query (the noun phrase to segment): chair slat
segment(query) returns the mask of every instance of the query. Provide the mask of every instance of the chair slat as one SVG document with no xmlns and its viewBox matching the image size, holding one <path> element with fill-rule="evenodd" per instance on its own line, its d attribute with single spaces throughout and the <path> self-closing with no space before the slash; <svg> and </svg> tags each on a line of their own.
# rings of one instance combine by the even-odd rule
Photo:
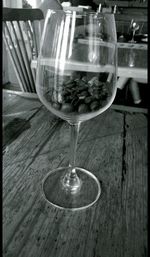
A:
<svg viewBox="0 0 150 257">
<path fill-rule="evenodd" d="M 28 21 L 28 27 L 30 35 L 30 36 L 32 39 L 32 58 L 35 59 L 36 58 L 35 51 L 35 46 L 33 34 L 33 30 L 32 26 L 31 21 Z"/>
<path fill-rule="evenodd" d="M 32 20 L 31 25 L 32 23 L 33 33 L 33 40 L 35 48 L 35 52 L 37 58 L 38 56 L 38 50 L 36 38 L 35 27 L 34 28 L 34 23 Z"/>
<path fill-rule="evenodd" d="M 22 67 L 23 73 L 24 71 L 25 76 L 27 76 L 26 80 L 27 82 L 29 91 L 32 91 L 32 84 L 30 82 L 30 78 L 28 74 L 28 72 L 26 66 L 26 62 L 25 62 L 23 54 L 21 48 L 19 40 L 18 40 L 15 28 L 13 23 L 11 20 L 11 23 L 12 27 L 16 42 L 18 51 L 18 57 L 20 61 Z"/>
<path fill-rule="evenodd" d="M 27 36 L 28 44 L 30 52 L 30 57 L 32 57 L 32 52 L 31 41 L 29 35 L 28 27 L 28 23 L 29 22 L 25 21 L 25 31 Z"/>
<path fill-rule="evenodd" d="M 10 57 L 13 63 L 18 80 L 22 91 L 36 92 L 35 80 L 36 78 L 36 70 L 31 67 L 31 63 L 32 59 L 37 59 L 38 55 L 38 47 L 37 40 L 38 34 L 38 30 L 35 26 L 34 22 L 38 23 L 45 18 L 44 17 L 42 10 L 38 9 L 11 8 L 3 7 L 3 18 L 4 28 L 3 32 L 5 44 L 8 49 Z M 8 28 L 7 23 L 10 23 Z M 12 30 L 9 30 L 9 26 L 10 28 Z M 10 40 L 10 45 L 9 43 Z"/>
<path fill-rule="evenodd" d="M 8 42 L 9 41 L 7 41 L 9 48 L 9 52 L 10 50 L 11 56 L 12 56 L 14 57 L 16 66 L 18 71 L 21 75 L 25 90 L 27 87 L 27 83 L 26 78 L 23 71 L 20 61 L 18 57 L 17 53 L 13 40 L 11 36 L 11 34 L 8 27 L 7 23 L 5 21 L 4 26 L 5 27 L 10 40 L 10 42 L 13 48 L 14 56 L 13 54 L 10 46 Z"/>
<path fill-rule="evenodd" d="M 31 36 L 30 31 L 28 30 L 29 26 L 28 21 L 25 21 L 25 30 L 27 37 L 28 45 L 28 49 L 30 52 L 30 56 L 29 54 L 28 58 L 31 58 L 32 61 L 33 56 L 33 52 L 32 48 L 33 48 L 31 45 L 31 39 L 33 42 L 32 35 Z M 33 70 L 31 66 L 32 76 L 33 74 L 34 84 L 36 81 L 36 72 L 34 68 Z M 30 33 L 30 37 L 29 36 Z"/>
<path fill-rule="evenodd" d="M 33 76 L 32 74 L 30 64 L 28 57 L 27 51 L 24 40 L 20 24 L 17 20 L 17 22 L 18 26 L 20 35 L 21 37 L 23 49 L 25 58 L 25 61 L 27 65 L 28 75 L 29 75 L 31 87 L 34 93 L 35 89 Z"/>
<path fill-rule="evenodd" d="M 9 53 L 12 63 L 15 65 L 13 66 L 16 73 L 17 78 L 19 82 L 21 88 L 23 92 L 26 92 L 26 85 L 24 83 L 24 78 L 23 78 L 18 66 L 16 62 L 16 60 L 12 54 L 10 50 L 9 49 Z M 3 36 L 3 37 L 6 45 L 8 49 L 10 48 L 9 44 L 5 35 L 4 33 Z"/>
</svg>

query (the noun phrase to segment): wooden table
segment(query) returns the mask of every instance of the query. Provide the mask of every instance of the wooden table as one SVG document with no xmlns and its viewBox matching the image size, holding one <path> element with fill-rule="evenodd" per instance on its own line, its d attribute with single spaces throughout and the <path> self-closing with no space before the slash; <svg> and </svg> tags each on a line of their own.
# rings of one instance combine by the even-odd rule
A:
<svg viewBox="0 0 150 257">
<path fill-rule="evenodd" d="M 93 119 L 82 124 L 78 144 L 77 165 L 85 168 L 93 172 L 101 182 L 102 188 L 102 194 L 97 203 L 87 210 L 71 212 L 58 209 L 51 206 L 42 198 L 41 181 L 50 170 L 68 164 L 69 127 L 66 123 L 50 113 L 45 108 L 37 99 L 30 99 L 7 93 L 3 93 L 3 125 L 4 129 L 3 140 L 3 245 L 3 257 L 132 257 L 147 257 L 147 135 L 147 114 L 143 113 L 135 113 L 109 109 L 101 115 Z"/>
</svg>

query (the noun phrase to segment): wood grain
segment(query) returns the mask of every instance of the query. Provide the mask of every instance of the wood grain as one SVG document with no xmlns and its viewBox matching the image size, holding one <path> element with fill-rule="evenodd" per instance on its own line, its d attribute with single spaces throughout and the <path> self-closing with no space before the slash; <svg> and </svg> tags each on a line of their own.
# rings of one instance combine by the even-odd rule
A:
<svg viewBox="0 0 150 257">
<path fill-rule="evenodd" d="M 4 153 L 3 160 L 3 257 L 10 257 L 81 257 L 147 257 L 147 139 L 147 115 L 140 113 L 132 113 L 109 109 L 101 115 L 91 120 L 81 124 L 78 146 L 77 159 L 77 165 L 86 168 L 96 175 L 101 182 L 102 188 L 102 195 L 96 204 L 92 207 L 86 210 L 73 212 L 60 210 L 49 205 L 43 198 L 41 188 L 41 182 L 45 175 L 52 169 L 62 166 L 68 165 L 69 128 L 67 124 L 50 113 L 43 107 L 39 105 L 32 115 L 28 117 L 31 126 L 25 130 L 20 128 L 21 132 L 18 137 L 9 144 L 8 151 Z M 28 99 L 21 99 L 26 107 Z M 20 97 L 16 95 L 16 104 L 20 101 Z M 9 108 L 10 101 L 5 103 Z M 24 119 L 26 114 L 22 114 L 22 119 Z"/>
</svg>

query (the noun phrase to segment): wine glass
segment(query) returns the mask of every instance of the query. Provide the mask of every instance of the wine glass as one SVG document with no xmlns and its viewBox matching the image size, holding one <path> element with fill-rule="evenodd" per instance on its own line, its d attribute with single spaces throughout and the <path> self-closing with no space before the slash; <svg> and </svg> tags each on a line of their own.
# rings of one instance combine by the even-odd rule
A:
<svg viewBox="0 0 150 257">
<path fill-rule="evenodd" d="M 97 178 L 89 171 L 83 168 L 77 167 L 75 162 L 77 143 L 79 128 L 82 122 L 93 118 L 100 114 L 110 107 L 116 95 L 117 45 L 115 20 L 113 14 L 104 14 L 97 12 L 87 12 L 79 13 L 75 11 L 48 10 L 45 21 L 41 42 L 40 51 L 38 59 L 36 83 L 37 93 L 41 101 L 47 108 L 51 112 L 69 123 L 71 132 L 70 147 L 70 159 L 67 167 L 60 167 L 49 172 L 43 180 L 42 185 L 44 196 L 49 203 L 62 209 L 75 210 L 79 210 L 87 208 L 91 206 L 98 200 L 101 193 L 101 186 Z"/>
<path fill-rule="evenodd" d="M 137 30 L 139 30 L 140 27 L 139 24 L 138 24 L 132 19 L 131 21 L 130 28 L 132 36 L 131 40 L 128 42 L 132 43 L 136 43 L 136 41 L 134 39 L 135 34 Z"/>
</svg>

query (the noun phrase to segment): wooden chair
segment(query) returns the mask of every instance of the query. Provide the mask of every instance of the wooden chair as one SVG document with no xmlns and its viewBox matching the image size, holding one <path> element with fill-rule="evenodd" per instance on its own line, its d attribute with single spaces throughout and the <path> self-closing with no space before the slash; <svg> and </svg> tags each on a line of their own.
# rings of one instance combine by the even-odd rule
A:
<svg viewBox="0 0 150 257">
<path fill-rule="evenodd" d="M 43 12 L 39 9 L 31 9 L 3 8 L 3 38 L 11 60 L 18 79 L 19 84 L 23 92 L 36 92 L 35 83 L 35 75 L 36 71 L 31 68 L 31 63 L 32 59 L 36 59 L 38 57 L 39 45 L 39 34 L 38 25 L 40 25 L 40 20 L 44 19 Z"/>
</svg>

